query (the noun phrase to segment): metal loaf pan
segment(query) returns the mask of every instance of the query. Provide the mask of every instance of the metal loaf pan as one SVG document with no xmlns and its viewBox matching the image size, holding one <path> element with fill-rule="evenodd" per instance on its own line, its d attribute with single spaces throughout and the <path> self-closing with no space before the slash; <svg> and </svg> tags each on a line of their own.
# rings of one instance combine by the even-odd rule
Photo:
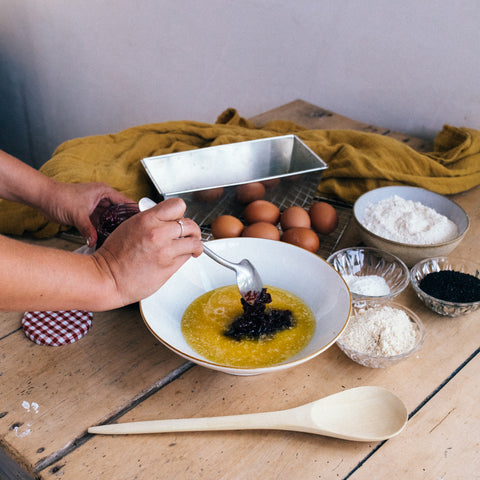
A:
<svg viewBox="0 0 480 480">
<path fill-rule="evenodd" d="M 239 205 L 235 198 L 235 190 L 238 185 L 255 182 L 266 182 L 279 179 L 278 185 L 268 189 L 264 199 L 271 201 L 281 207 L 308 203 L 314 196 L 323 171 L 328 165 L 295 135 L 287 135 L 277 137 L 267 138 L 210 147 L 146 158 L 142 159 L 142 164 L 162 199 L 177 197 L 183 198 L 188 206 L 185 216 L 192 218 L 201 226 L 209 225 L 217 215 L 229 213 L 240 217 L 245 205 Z"/>
</svg>

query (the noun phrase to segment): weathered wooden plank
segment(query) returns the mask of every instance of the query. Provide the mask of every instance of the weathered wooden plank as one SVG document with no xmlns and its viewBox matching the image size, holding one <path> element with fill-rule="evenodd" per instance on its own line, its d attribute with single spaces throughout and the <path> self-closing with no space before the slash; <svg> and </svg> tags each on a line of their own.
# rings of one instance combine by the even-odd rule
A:
<svg viewBox="0 0 480 480">
<path fill-rule="evenodd" d="M 480 408 L 477 403 L 480 393 L 480 384 L 477 379 L 480 368 L 480 355 L 477 355 L 421 409 L 412 417 L 405 434 L 389 441 L 374 455 L 369 459 L 351 476 L 351 480 L 369 480 L 373 478 L 406 479 L 475 479 L 480 471 L 480 445 L 479 441 L 480 421 Z"/>
<path fill-rule="evenodd" d="M 322 108 L 299 99 L 279 107 L 258 115 L 250 119 L 256 126 L 263 126 L 268 122 L 274 120 L 288 120 L 310 129 L 349 129 L 389 136 L 403 142 L 416 150 L 425 152 L 432 150 L 432 144 L 430 141 L 411 136 L 395 131 L 358 121 L 328 110 Z"/>
<path fill-rule="evenodd" d="M 94 314 L 93 325 L 87 335 L 73 344 L 59 347 L 40 346 L 27 339 L 21 329 L 0 341 L 0 376 L 1 380 L 0 401 L 0 444 L 10 452 L 17 452 L 15 459 L 30 472 L 34 471 L 35 465 L 64 448 L 82 436 L 88 426 L 129 408 L 144 395 L 148 395 L 157 382 L 186 362 L 158 343 L 143 323 L 137 304 L 119 310 Z"/>
<path fill-rule="evenodd" d="M 424 347 L 413 357 L 389 369 L 369 369 L 353 363 L 335 346 L 317 358 L 304 365 L 281 373 L 251 377 L 233 377 L 196 366 L 118 420 L 123 422 L 157 419 L 224 415 L 274 410 L 293 407 L 344 389 L 362 385 L 380 385 L 393 391 L 402 398 L 411 413 L 475 350 L 480 329 L 477 319 L 466 317 L 462 322 L 452 319 L 439 319 L 433 316 L 425 319 L 428 335 Z M 113 470 L 121 478 L 196 478 L 201 474 L 206 478 L 244 479 L 251 478 L 343 478 L 376 448 L 376 443 L 354 443 L 305 434 L 289 432 L 243 431 L 121 436 L 96 436 L 66 457 L 42 472 L 42 478 L 53 479 L 56 472 L 62 471 L 66 478 L 100 478 Z M 444 338 L 453 338 L 457 340 L 447 345 Z M 411 441 L 408 430 L 400 435 Z M 467 443 L 467 439 L 462 436 L 458 441 Z"/>
</svg>

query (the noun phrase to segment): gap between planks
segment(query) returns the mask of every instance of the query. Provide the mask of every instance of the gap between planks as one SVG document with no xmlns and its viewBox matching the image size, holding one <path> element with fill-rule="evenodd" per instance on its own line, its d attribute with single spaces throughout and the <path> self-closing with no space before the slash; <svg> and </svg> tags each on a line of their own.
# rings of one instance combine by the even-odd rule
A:
<svg viewBox="0 0 480 480">
<path fill-rule="evenodd" d="M 408 415 L 408 421 L 422 408 L 438 393 L 470 362 L 480 353 L 480 346 L 458 367 L 432 392 Z M 388 440 L 385 440 L 381 442 L 365 456 L 365 458 L 354 467 L 343 479 L 344 480 L 348 479 L 374 455 Z"/>
<path fill-rule="evenodd" d="M 190 362 L 186 362 L 154 384 L 147 390 L 132 399 L 132 401 L 126 406 L 105 420 L 103 424 L 111 423 L 117 420 L 152 395 L 164 387 L 196 365 Z M 35 466 L 35 473 L 37 474 L 60 460 L 91 439 L 95 435 L 85 432 L 85 433 L 61 449 L 38 462 Z M 480 353 L 480 348 L 478 348 L 458 367 L 433 391 L 408 415 L 409 420 L 452 380 L 462 369 Z M 345 476 L 343 480 L 347 480 L 379 450 L 388 440 L 381 442 L 370 452 L 366 455 L 364 459 L 360 462 Z"/>
<path fill-rule="evenodd" d="M 102 424 L 106 424 L 114 422 L 148 398 L 195 366 L 195 364 L 187 361 L 156 382 L 149 388 L 136 396 L 125 406 L 106 419 Z M 52 454 L 37 462 L 34 467 L 34 473 L 37 474 L 63 458 L 91 439 L 96 435 L 86 432 Z"/>
</svg>

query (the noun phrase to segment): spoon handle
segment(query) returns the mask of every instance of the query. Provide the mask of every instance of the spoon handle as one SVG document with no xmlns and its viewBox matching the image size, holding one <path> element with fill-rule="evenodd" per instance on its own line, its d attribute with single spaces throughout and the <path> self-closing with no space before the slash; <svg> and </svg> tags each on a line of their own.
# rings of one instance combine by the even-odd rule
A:
<svg viewBox="0 0 480 480">
<path fill-rule="evenodd" d="M 281 427 L 281 412 L 263 412 L 261 413 L 212 417 L 181 419 L 156 420 L 95 426 L 88 429 L 88 433 L 99 434 L 136 434 L 155 433 L 196 431 L 227 430 L 264 429 L 287 429 L 283 423 Z"/>
<path fill-rule="evenodd" d="M 232 270 L 235 270 L 235 265 L 225 259 L 217 254 L 215 252 L 205 245 L 205 242 L 201 242 L 203 243 L 203 247 L 204 253 L 205 253 L 211 258 L 220 264 Z"/>
</svg>

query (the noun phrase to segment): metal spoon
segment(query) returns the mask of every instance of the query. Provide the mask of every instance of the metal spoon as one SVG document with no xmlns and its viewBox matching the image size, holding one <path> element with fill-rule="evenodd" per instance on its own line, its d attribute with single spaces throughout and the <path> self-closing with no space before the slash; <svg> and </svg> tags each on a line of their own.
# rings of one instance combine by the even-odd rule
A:
<svg viewBox="0 0 480 480">
<path fill-rule="evenodd" d="M 261 293 L 263 288 L 263 283 L 258 272 L 250 261 L 246 259 L 243 259 L 238 263 L 228 261 L 211 250 L 204 242 L 203 245 L 204 252 L 211 258 L 220 264 L 235 271 L 238 288 L 241 295 L 247 303 L 254 304 L 256 300 Z"/>
<path fill-rule="evenodd" d="M 203 242 L 203 247 L 205 254 L 220 264 L 236 272 L 236 279 L 239 291 L 242 297 L 248 304 L 253 304 L 258 296 L 261 294 L 263 287 L 263 283 L 258 272 L 250 261 L 245 258 L 238 263 L 231 262 L 223 258 L 206 246 L 205 242 Z M 140 211 L 144 211 L 156 205 L 154 201 L 144 196 L 138 203 Z"/>
<path fill-rule="evenodd" d="M 90 427 L 87 432 L 95 434 L 133 434 L 196 431 L 262 429 L 285 430 L 303 432 L 356 441 L 380 441 L 393 437 L 402 431 L 408 421 L 408 413 L 405 405 L 398 397 L 384 388 L 371 386 L 365 386 L 343 391 L 295 408 L 272 412 L 216 417 L 162 420 L 124 423 Z"/>
</svg>

